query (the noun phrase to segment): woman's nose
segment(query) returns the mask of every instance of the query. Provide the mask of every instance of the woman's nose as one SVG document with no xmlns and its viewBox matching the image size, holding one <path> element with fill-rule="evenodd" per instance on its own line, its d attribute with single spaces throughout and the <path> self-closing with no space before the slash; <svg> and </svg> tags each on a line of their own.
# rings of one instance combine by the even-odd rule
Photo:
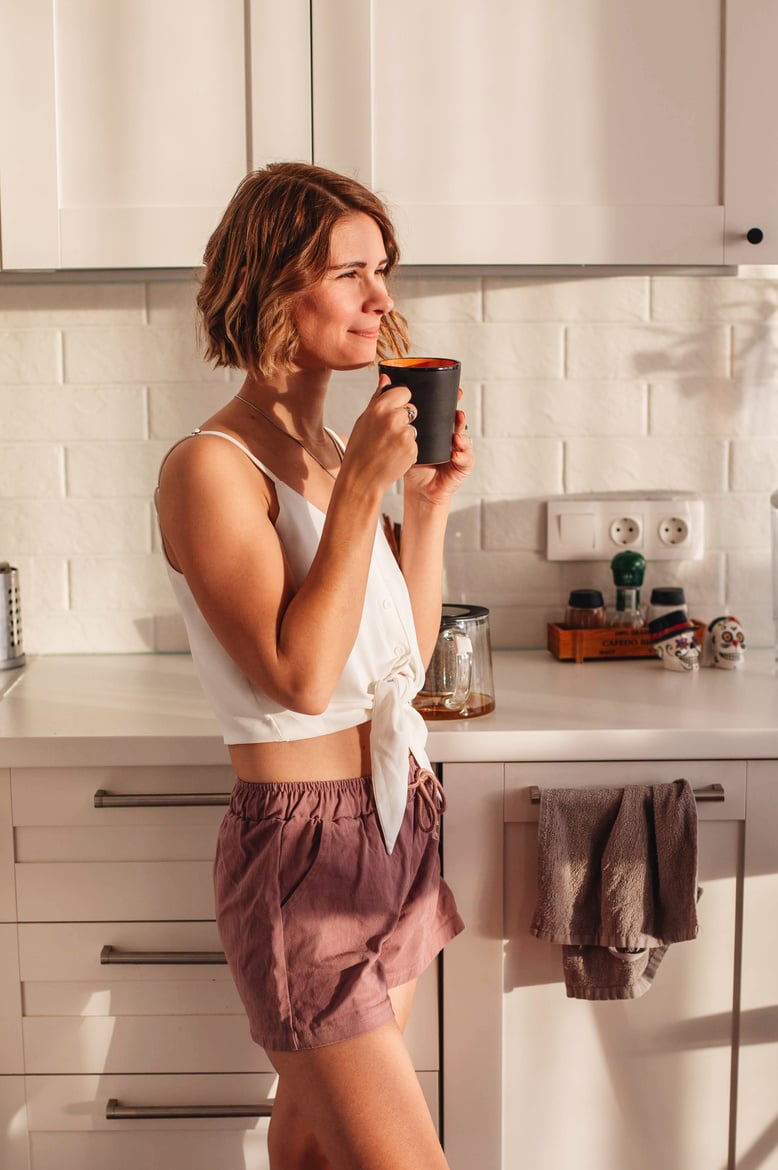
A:
<svg viewBox="0 0 778 1170">
<path fill-rule="evenodd" d="M 393 300 L 389 294 L 383 282 L 376 283 L 370 295 L 371 308 L 376 312 L 383 314 L 390 312 L 394 305 Z"/>
</svg>

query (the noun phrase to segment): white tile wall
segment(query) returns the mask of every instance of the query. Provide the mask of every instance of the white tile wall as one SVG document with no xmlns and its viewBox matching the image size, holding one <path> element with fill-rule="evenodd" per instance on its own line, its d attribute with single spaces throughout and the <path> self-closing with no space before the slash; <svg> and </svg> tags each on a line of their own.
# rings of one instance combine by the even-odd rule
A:
<svg viewBox="0 0 778 1170">
<path fill-rule="evenodd" d="M 544 556 L 544 499 L 564 492 L 675 490 L 702 492 L 706 505 L 706 559 L 649 566 L 643 595 L 656 583 L 681 583 L 695 615 L 706 619 L 731 610 L 742 618 L 752 645 L 772 644 L 768 496 L 778 484 L 778 269 L 761 269 L 734 276 L 635 276 L 527 277 L 400 274 L 395 286 L 397 300 L 411 322 L 416 350 L 459 356 L 479 466 L 450 521 L 446 562 L 446 597 L 489 605 L 496 647 L 544 646 L 546 621 L 560 618 L 569 588 L 588 583 L 612 592 L 608 564 L 548 563 Z M 234 389 L 236 378 L 210 369 L 198 359 L 192 284 L 187 280 L 0 284 L 0 557 L 17 565 L 21 576 L 26 648 L 30 653 L 176 651 L 186 644 L 162 565 L 151 499 L 159 461 L 168 445 L 203 419 Z M 328 422 L 347 430 L 374 385 L 373 373 L 335 378 Z M 400 498 L 387 498 L 387 512 L 398 514 Z"/>
</svg>

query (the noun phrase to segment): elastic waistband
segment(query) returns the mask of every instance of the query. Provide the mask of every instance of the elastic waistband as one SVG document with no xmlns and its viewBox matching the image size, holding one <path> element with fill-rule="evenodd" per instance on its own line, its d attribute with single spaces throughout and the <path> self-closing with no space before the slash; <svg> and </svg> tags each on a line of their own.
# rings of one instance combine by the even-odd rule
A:
<svg viewBox="0 0 778 1170">
<path fill-rule="evenodd" d="M 375 809 L 370 775 L 339 780 L 286 782 L 252 782 L 236 779 L 231 795 L 230 811 L 243 819 L 260 821 L 267 818 L 290 819 L 296 817 L 308 819 L 313 816 L 327 820 L 362 816 L 374 813 Z"/>
</svg>

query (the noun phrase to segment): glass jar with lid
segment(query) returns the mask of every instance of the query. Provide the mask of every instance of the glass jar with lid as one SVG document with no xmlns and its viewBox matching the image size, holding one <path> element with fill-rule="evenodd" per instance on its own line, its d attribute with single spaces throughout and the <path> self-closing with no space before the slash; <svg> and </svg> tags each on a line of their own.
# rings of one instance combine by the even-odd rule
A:
<svg viewBox="0 0 778 1170">
<path fill-rule="evenodd" d="M 667 586 L 663 587 L 654 587 L 651 592 L 647 620 L 650 621 L 671 612 L 679 610 L 688 616 L 687 607 L 683 588 Z"/>
<path fill-rule="evenodd" d="M 607 624 L 607 615 L 603 596 L 600 590 L 583 588 L 572 590 L 569 595 L 565 616 L 565 624 L 568 628 L 585 629 L 604 628 Z"/>
</svg>

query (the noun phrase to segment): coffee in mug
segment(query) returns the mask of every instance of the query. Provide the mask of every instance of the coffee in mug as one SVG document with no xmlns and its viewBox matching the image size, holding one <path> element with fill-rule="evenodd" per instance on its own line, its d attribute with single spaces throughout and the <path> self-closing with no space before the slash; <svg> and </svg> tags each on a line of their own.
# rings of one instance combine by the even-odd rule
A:
<svg viewBox="0 0 778 1170">
<path fill-rule="evenodd" d="M 413 423 L 417 433 L 418 456 L 416 462 L 420 465 L 444 464 L 450 460 L 462 366 L 458 360 L 444 358 L 408 357 L 386 359 L 379 361 L 379 373 L 389 375 L 391 386 L 407 386 L 411 394 L 411 401 L 417 413 Z"/>
</svg>

